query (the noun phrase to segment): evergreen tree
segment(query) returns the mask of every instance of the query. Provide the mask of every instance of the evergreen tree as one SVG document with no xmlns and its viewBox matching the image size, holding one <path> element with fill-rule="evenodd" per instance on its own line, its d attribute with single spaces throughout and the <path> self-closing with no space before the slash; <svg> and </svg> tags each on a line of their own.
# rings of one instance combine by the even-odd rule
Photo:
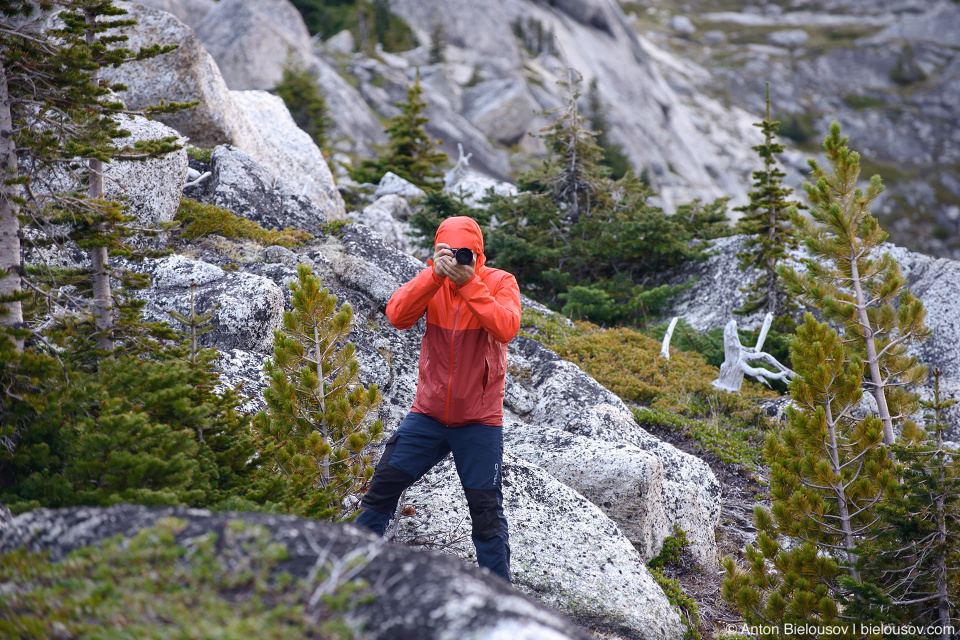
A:
<svg viewBox="0 0 960 640">
<path fill-rule="evenodd" d="M 593 77 L 589 83 L 587 97 L 587 111 L 590 127 L 596 134 L 597 143 L 603 149 L 603 156 L 602 163 L 610 169 L 610 179 L 617 180 L 624 177 L 632 168 L 632 164 L 622 145 L 612 142 L 609 138 L 609 122 L 607 118 L 606 109 L 600 96 L 597 78 Z"/>
<path fill-rule="evenodd" d="M 883 439 L 883 423 L 873 415 L 857 419 L 854 412 L 862 397 L 863 364 L 850 354 L 835 330 L 807 315 L 791 344 L 791 358 L 798 376 L 789 384 L 794 405 L 787 410 L 788 427 L 781 433 L 768 436 L 764 454 L 770 465 L 771 511 L 758 507 L 754 515 L 759 533 L 755 543 L 746 547 L 747 568 L 739 569 L 729 557 L 725 562 L 727 577 L 723 586 L 723 597 L 736 605 L 749 625 L 773 625 L 782 630 L 787 623 L 806 628 L 829 625 L 847 630 L 840 637 L 860 637 L 859 623 L 871 612 L 858 598 L 877 590 L 863 580 L 860 546 L 877 535 L 877 507 L 897 481 Z M 806 633 L 794 634 L 777 631 L 760 637 L 809 637 Z"/>
<path fill-rule="evenodd" d="M 920 402 L 926 410 L 927 438 L 922 442 L 894 446 L 896 457 L 902 464 L 900 483 L 895 494 L 881 506 L 882 534 L 867 547 L 868 567 L 882 583 L 893 608 L 899 611 L 902 619 L 920 626 L 938 626 L 943 629 L 942 640 L 950 640 L 949 627 L 960 628 L 960 529 L 960 452 L 945 445 L 944 434 L 947 428 L 945 413 L 956 401 L 942 399 L 940 388 L 941 371 L 934 369 L 934 400 Z"/>
<path fill-rule="evenodd" d="M 261 454 L 268 460 L 266 471 L 287 477 L 295 486 L 295 493 L 288 497 L 288 507 L 301 515 L 328 519 L 348 515 L 354 506 L 347 501 L 356 497 L 374 472 L 364 448 L 383 434 L 383 424 L 371 416 L 381 399 L 376 384 L 366 389 L 359 381 L 359 364 L 355 357 L 355 345 L 346 341 L 354 321 L 349 304 L 336 309 L 337 298 L 324 288 L 306 265 L 299 265 L 297 282 L 292 284 L 291 310 L 284 313 L 284 328 L 275 332 L 274 356 L 264 366 L 271 383 L 265 394 L 268 409 L 257 415 L 255 424 L 263 444 Z"/>
<path fill-rule="evenodd" d="M 753 267 L 762 273 L 748 290 L 749 295 L 739 313 L 750 314 L 762 309 L 778 318 L 797 309 L 797 305 L 786 293 L 777 273 L 777 264 L 786 257 L 788 249 L 796 247 L 797 243 L 789 223 L 787 198 L 793 191 L 783 185 L 784 174 L 777 165 L 776 157 L 786 148 L 775 141 L 781 123 L 771 119 L 769 88 L 768 83 L 766 99 L 766 118 L 760 123 L 756 124 L 764 134 L 764 144 L 752 147 L 763 160 L 764 168 L 753 173 L 754 190 L 749 193 L 750 204 L 733 209 L 744 213 L 738 224 L 742 231 L 752 235 L 746 242 L 747 249 L 739 254 L 741 271 Z M 805 206 L 797 204 L 796 208 L 805 210 Z"/>
<path fill-rule="evenodd" d="M 114 298 L 111 286 L 110 252 L 131 254 L 121 244 L 134 233 L 123 224 L 131 221 L 119 203 L 104 200 L 104 164 L 114 160 L 141 160 L 167 154 L 180 148 L 175 137 L 137 142 L 133 146 L 117 144 L 119 140 L 130 135 L 122 127 L 119 115 L 125 111 L 124 105 L 113 97 L 112 91 L 123 90 L 123 86 L 101 82 L 100 70 L 107 66 L 118 66 L 130 61 L 151 58 L 174 49 L 176 45 L 164 46 L 157 45 L 135 52 L 118 45 L 127 39 L 114 33 L 115 29 L 136 24 L 135 20 L 118 18 L 127 14 L 126 10 L 115 5 L 113 0 L 71 0 L 61 2 L 65 10 L 58 15 L 64 26 L 50 31 L 51 36 L 78 47 L 85 45 L 86 65 L 92 90 L 86 101 L 75 106 L 71 118 L 77 126 L 77 136 L 68 141 L 67 149 L 73 148 L 77 157 L 87 158 L 87 171 L 84 177 L 88 199 L 84 202 L 79 227 L 85 231 L 77 244 L 89 251 L 91 263 L 91 280 L 97 348 L 108 353 L 114 349 Z M 184 104 L 171 104 L 154 109 L 169 112 L 184 108 Z"/>
<path fill-rule="evenodd" d="M 444 52 L 446 45 L 446 39 L 442 22 L 438 19 L 434 24 L 431 34 L 430 48 L 428 58 L 429 64 L 437 64 L 445 62 L 445 57 Z"/>
<path fill-rule="evenodd" d="M 430 189 L 439 187 L 443 177 L 440 168 L 448 161 L 448 155 L 436 150 L 440 142 L 431 138 L 424 127 L 429 120 L 422 114 L 427 104 L 422 98 L 423 91 L 418 73 L 414 84 L 408 86 L 407 102 L 397 103 L 402 113 L 392 118 L 386 129 L 390 141 L 386 149 L 376 159 L 363 161 L 359 167 L 351 171 L 351 176 L 360 183 L 377 183 L 389 171 L 415 184 Z"/>
<path fill-rule="evenodd" d="M 327 145 L 327 131 L 332 124 L 325 99 L 317 82 L 308 70 L 301 67 L 291 59 L 287 60 L 281 79 L 274 90 L 284 101 L 297 125 L 311 136 L 319 148 L 324 149 Z"/>
<path fill-rule="evenodd" d="M 873 393 L 884 428 L 884 442 L 889 447 L 895 443 L 894 422 L 900 423 L 905 438 L 918 437 L 917 427 L 908 419 L 917 402 L 909 387 L 923 379 L 926 370 L 906 352 L 908 345 L 924 338 L 929 333 L 924 325 L 925 312 L 922 303 L 909 292 L 898 265 L 888 253 L 877 255 L 887 236 L 870 212 L 870 206 L 883 189 L 880 176 L 874 175 L 865 190 L 857 186 L 860 170 L 860 155 L 847 147 L 847 137 L 840 137 L 840 125 L 834 122 L 823 144 L 831 173 L 810 159 L 815 184 L 803 183 L 810 203 L 810 220 L 800 215 L 795 207 L 790 210 L 792 223 L 813 257 L 804 261 L 807 271 L 801 275 L 781 265 L 779 272 L 789 291 L 807 306 L 817 309 L 826 319 L 838 322 L 844 331 L 844 339 L 852 352 L 861 358 L 867 370 L 865 384 Z"/>
<path fill-rule="evenodd" d="M 553 202 L 562 207 L 563 220 L 565 224 L 576 224 L 582 215 L 589 218 L 597 193 L 604 187 L 603 182 L 609 175 L 609 169 L 602 165 L 603 151 L 597 142 L 596 133 L 585 126 L 584 118 L 579 109 L 581 74 L 572 68 L 568 69 L 569 79 L 558 82 L 569 93 L 565 106 L 559 109 L 555 119 L 541 134 L 549 155 L 548 159 L 540 170 L 531 173 L 527 179 L 532 189 L 549 195 Z"/>
<path fill-rule="evenodd" d="M 129 311 L 115 308 L 111 277 L 123 281 L 124 286 L 144 286 L 144 279 L 125 272 L 115 272 L 109 268 L 109 252 L 131 255 L 121 242 L 134 233 L 120 204 L 103 199 L 103 164 L 115 160 L 143 160 L 178 148 L 173 137 L 124 145 L 120 140 L 130 134 L 122 128 L 126 110 L 111 93 L 124 87 L 101 82 L 99 69 L 162 54 L 174 47 L 153 46 L 133 52 L 118 46 L 126 37 L 112 34 L 113 29 L 133 24 L 132 20 L 112 19 L 127 13 L 109 0 L 63 0 L 41 4 L 42 9 L 61 8 L 55 21 L 19 19 L 15 24 L 8 18 L 25 14 L 13 4 L 0 39 L 9 101 L 0 106 L 0 121 L 10 116 L 11 134 L 3 149 L 6 172 L 2 202 L 3 225 L 12 227 L 10 213 L 16 208 L 19 219 L 43 227 L 38 244 L 73 241 L 91 255 L 91 267 L 85 271 L 86 284 L 75 279 L 58 283 L 80 285 L 80 295 L 91 295 L 97 347 L 104 353 L 112 349 L 118 325 L 129 323 Z M 190 105 L 168 104 L 148 111 L 173 111 Z M 43 287 L 33 286 L 34 291 L 43 295 Z M 4 245 L 1 250 L 8 253 L 15 248 Z M 55 233 L 62 228 L 68 231 L 60 237 Z M 18 163 L 9 162 L 14 155 Z"/>
</svg>

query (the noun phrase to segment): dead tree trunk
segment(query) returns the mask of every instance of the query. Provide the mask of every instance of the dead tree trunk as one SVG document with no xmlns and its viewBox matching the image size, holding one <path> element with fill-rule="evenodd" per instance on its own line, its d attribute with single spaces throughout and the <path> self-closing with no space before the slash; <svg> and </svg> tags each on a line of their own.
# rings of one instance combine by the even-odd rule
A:
<svg viewBox="0 0 960 640">
<path fill-rule="evenodd" d="M 724 328 L 724 345 L 725 359 L 721 366 L 719 378 L 712 383 L 715 388 L 731 392 L 739 392 L 742 385 L 744 375 L 748 375 L 769 386 L 767 379 L 785 380 L 797 374 L 782 365 L 774 358 L 761 350 L 773 318 L 772 314 L 767 313 L 756 347 L 744 347 L 740 341 L 735 320 L 730 320 Z M 774 367 L 777 371 L 751 366 L 750 361 L 764 361 Z"/>
<path fill-rule="evenodd" d="M 5 183 L 17 176 L 18 168 L 15 144 L 13 137 L 13 123 L 8 81 L 6 69 L 0 61 L 0 297 L 15 296 L 21 292 L 21 248 L 17 198 L 19 194 L 19 186 Z M 3 311 L 0 315 L 0 327 L 7 328 L 23 326 L 22 306 L 20 301 L 10 301 L 2 305 Z M 19 353 L 24 346 L 22 340 L 14 339 L 14 346 Z"/>
</svg>

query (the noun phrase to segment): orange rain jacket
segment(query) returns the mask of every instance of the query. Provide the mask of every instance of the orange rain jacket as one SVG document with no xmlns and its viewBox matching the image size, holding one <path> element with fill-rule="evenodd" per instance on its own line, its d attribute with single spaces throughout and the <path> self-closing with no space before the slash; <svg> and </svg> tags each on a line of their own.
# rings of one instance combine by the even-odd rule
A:
<svg viewBox="0 0 960 640">
<path fill-rule="evenodd" d="M 391 323 L 398 329 L 409 329 L 426 313 L 426 328 L 421 347 L 417 392 L 411 411 L 427 415 L 450 427 L 476 423 L 494 426 L 502 426 L 507 344 L 519 331 L 521 310 L 519 289 L 515 277 L 504 271 L 484 266 L 483 237 L 478 224 L 470 217 L 453 217 L 443 221 L 436 234 L 435 244 L 443 242 L 454 248 L 468 247 L 476 254 L 475 274 L 469 281 L 460 286 L 436 274 L 432 267 L 425 269 L 395 292 L 387 306 L 386 313 Z"/>
</svg>

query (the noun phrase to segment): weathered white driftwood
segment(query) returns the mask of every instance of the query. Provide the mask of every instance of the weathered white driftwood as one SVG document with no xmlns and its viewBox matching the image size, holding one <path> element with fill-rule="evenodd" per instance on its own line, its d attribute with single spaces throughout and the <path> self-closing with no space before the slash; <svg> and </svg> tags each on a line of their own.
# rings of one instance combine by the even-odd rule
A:
<svg viewBox="0 0 960 640">
<path fill-rule="evenodd" d="M 660 353 L 660 356 L 668 360 L 669 360 L 669 347 L 672 336 L 679 319 L 678 317 L 674 317 L 670 323 L 663 339 L 662 346 Z"/>
<path fill-rule="evenodd" d="M 469 161 L 473 154 L 472 153 L 464 154 L 462 143 L 457 144 L 459 156 L 458 160 L 455 166 L 446 172 L 444 179 L 446 189 L 451 189 L 462 180 L 468 171 Z"/>
<path fill-rule="evenodd" d="M 769 354 L 761 350 L 773 319 L 772 314 L 767 313 L 755 347 L 744 347 L 739 340 L 736 320 L 730 320 L 724 328 L 724 345 L 725 359 L 720 368 L 720 375 L 712 384 L 716 388 L 731 392 L 739 392 L 742 385 L 744 375 L 748 375 L 769 386 L 768 379 L 784 380 L 797 374 L 781 364 Z M 758 367 L 751 366 L 750 362 L 759 360 L 765 362 L 776 368 L 776 372 Z"/>
</svg>

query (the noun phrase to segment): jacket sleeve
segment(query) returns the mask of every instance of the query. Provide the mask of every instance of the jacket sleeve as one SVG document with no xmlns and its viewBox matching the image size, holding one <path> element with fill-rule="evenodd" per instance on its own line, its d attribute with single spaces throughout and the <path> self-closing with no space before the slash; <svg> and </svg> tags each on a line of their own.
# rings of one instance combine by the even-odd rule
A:
<svg viewBox="0 0 960 640">
<path fill-rule="evenodd" d="M 492 293 L 487 284 L 477 276 L 458 288 L 465 302 L 484 328 L 500 342 L 507 343 L 515 337 L 519 330 L 521 315 L 520 293 L 515 276 L 506 273 L 494 286 Z"/>
<path fill-rule="evenodd" d="M 406 329 L 412 327 L 424 314 L 430 301 L 442 285 L 443 281 L 431 267 L 423 270 L 411 280 L 396 291 L 387 304 L 386 314 L 392 325 L 398 329 Z"/>
</svg>

